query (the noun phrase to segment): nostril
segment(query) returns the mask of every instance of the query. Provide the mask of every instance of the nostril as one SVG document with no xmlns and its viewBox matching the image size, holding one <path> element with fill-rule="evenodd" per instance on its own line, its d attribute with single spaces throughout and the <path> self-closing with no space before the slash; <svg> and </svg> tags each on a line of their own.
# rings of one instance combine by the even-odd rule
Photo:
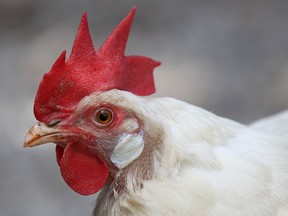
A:
<svg viewBox="0 0 288 216">
<path fill-rule="evenodd" d="M 51 127 L 55 126 L 61 122 L 62 121 L 58 119 L 54 119 L 51 121 L 50 122 L 48 125 L 50 127 Z"/>
</svg>

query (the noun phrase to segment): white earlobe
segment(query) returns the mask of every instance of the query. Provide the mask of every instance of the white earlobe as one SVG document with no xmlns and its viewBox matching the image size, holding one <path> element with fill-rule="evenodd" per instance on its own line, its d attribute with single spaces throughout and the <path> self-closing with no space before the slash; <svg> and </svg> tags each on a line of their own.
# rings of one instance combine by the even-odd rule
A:
<svg viewBox="0 0 288 216">
<path fill-rule="evenodd" d="M 118 144 L 114 149 L 112 154 L 110 158 L 113 163 L 120 169 L 124 168 L 140 156 L 144 148 L 143 134 L 142 132 L 138 134 L 125 134 L 121 136 Z"/>
</svg>

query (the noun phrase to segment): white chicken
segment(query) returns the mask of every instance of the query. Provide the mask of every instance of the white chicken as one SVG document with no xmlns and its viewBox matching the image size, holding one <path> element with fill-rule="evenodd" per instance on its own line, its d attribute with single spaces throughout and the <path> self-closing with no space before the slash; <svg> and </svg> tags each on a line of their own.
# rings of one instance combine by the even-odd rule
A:
<svg viewBox="0 0 288 216">
<path fill-rule="evenodd" d="M 65 54 L 61 55 L 49 73 L 45 75 L 37 93 L 34 109 L 36 117 L 40 122 L 30 129 L 26 137 L 24 147 L 31 147 L 50 142 L 56 143 L 57 161 L 64 179 L 71 188 L 80 194 L 89 195 L 101 190 L 94 212 L 94 216 L 246 216 L 288 216 L 288 112 L 260 121 L 248 126 L 226 119 L 200 108 L 172 98 L 150 98 L 139 96 L 151 94 L 154 87 L 150 77 L 142 75 L 133 76 L 133 82 L 127 81 L 127 67 L 134 73 L 148 71 L 151 77 L 151 70 L 160 63 L 146 57 L 124 57 L 124 51 L 131 22 L 136 9 L 133 9 L 120 26 L 126 33 L 121 36 L 119 27 L 108 39 L 106 44 L 96 53 L 92 51 L 91 39 L 84 18 L 69 60 L 65 63 Z M 95 85 L 90 72 L 95 70 L 99 75 L 99 67 L 105 67 L 103 74 L 98 77 Z M 123 46 L 113 42 L 116 36 L 125 42 Z M 99 58 L 102 62 L 90 67 L 90 63 Z M 103 54 L 111 59 L 103 62 Z M 118 81 L 121 73 L 125 74 L 125 78 Z M 108 61 L 117 61 L 123 59 L 115 65 Z M 112 73 L 118 74 L 111 82 Z M 108 44 L 113 44 L 113 48 L 107 48 Z M 84 70 L 86 75 L 80 75 Z M 116 53 L 117 58 L 111 57 Z M 121 61 L 128 65 L 123 66 Z"/>
</svg>

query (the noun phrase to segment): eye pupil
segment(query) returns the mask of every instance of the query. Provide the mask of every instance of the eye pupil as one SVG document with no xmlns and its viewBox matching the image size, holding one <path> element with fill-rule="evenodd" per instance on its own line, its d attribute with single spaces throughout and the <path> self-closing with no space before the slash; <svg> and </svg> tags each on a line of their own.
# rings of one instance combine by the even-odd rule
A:
<svg viewBox="0 0 288 216">
<path fill-rule="evenodd" d="M 111 111 L 107 109 L 101 109 L 103 110 L 99 110 L 96 114 L 96 118 L 95 119 L 97 123 L 104 125 L 110 123 L 112 120 L 113 116 Z"/>
<path fill-rule="evenodd" d="M 99 115 L 99 120 L 104 122 L 107 121 L 108 117 L 108 114 L 102 111 L 101 112 Z"/>
</svg>

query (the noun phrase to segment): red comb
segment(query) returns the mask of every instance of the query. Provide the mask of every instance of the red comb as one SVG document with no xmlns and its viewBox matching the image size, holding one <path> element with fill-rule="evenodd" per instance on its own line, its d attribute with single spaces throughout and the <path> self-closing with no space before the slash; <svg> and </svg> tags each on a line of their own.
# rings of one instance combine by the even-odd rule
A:
<svg viewBox="0 0 288 216">
<path fill-rule="evenodd" d="M 39 86 L 34 105 L 34 114 L 38 120 L 48 123 L 54 119 L 60 119 L 72 113 L 75 109 L 80 100 L 93 92 L 114 89 L 126 90 L 138 95 L 149 95 L 155 92 L 153 76 L 153 69 L 161 63 L 150 58 L 141 56 L 124 56 L 129 33 L 136 9 L 134 6 L 129 13 L 114 30 L 97 52 L 95 51 L 89 31 L 87 19 L 87 15 L 83 14 L 75 41 L 69 58 L 66 62 L 65 57 L 65 50 L 56 61 L 49 72 L 45 74 Z"/>
</svg>

